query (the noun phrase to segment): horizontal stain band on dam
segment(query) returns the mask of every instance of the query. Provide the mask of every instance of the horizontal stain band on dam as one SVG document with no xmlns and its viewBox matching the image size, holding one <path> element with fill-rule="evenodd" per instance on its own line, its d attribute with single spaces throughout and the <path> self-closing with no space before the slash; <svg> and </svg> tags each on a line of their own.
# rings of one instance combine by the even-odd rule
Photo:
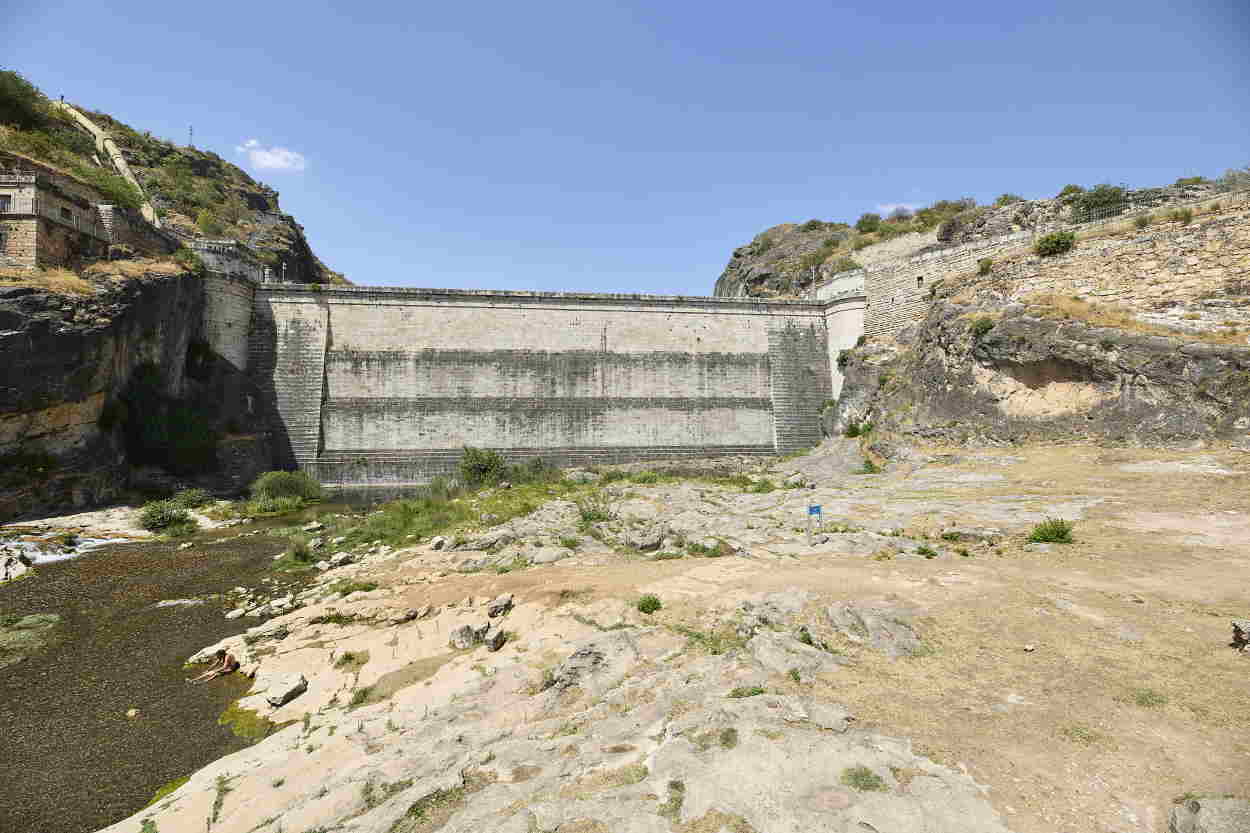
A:
<svg viewBox="0 0 1250 833">
<path fill-rule="evenodd" d="M 686 412 L 722 409 L 747 409 L 772 412 L 772 400 L 764 397 L 490 397 L 455 398 L 435 397 L 405 398 L 367 397 L 330 399 L 324 404 L 327 414 L 334 411 L 429 413 L 476 413 L 517 412 L 538 416 L 537 412 L 584 411 L 605 412 L 619 410 L 654 409 Z"/>
</svg>

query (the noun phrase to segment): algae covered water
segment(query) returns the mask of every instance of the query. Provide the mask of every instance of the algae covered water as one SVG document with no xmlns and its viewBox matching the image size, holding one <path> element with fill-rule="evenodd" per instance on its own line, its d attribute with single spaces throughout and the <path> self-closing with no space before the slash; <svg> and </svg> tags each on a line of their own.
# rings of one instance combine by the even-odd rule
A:
<svg viewBox="0 0 1250 833">
<path fill-rule="evenodd" d="M 33 614 L 56 614 L 61 620 L 48 632 L 45 647 L 0 670 L 0 828 L 7 833 L 86 833 L 120 820 L 144 806 L 159 787 L 247 744 L 216 720 L 248 684 L 243 678 L 225 678 L 201 685 L 187 685 L 184 659 L 203 647 L 256 624 L 256 619 L 225 620 L 220 601 L 208 598 L 238 585 L 256 585 L 287 541 L 264 535 L 239 535 L 237 528 L 196 536 L 194 547 L 182 551 L 173 540 L 107 544 L 71 559 L 39 564 L 36 574 L 0 587 L 0 621 L 13 622 Z"/>
</svg>

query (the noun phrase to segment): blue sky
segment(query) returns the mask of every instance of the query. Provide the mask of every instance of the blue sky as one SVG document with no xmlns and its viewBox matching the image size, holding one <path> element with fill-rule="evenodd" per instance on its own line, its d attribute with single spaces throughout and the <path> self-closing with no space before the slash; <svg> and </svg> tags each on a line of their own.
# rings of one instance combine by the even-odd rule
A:
<svg viewBox="0 0 1250 833">
<path fill-rule="evenodd" d="M 9 0 L 1 61 L 49 92 L 110 113 L 137 127 L 183 143 L 192 123 L 197 146 L 214 150 L 277 189 L 322 259 L 358 284 L 708 294 L 734 248 L 773 224 L 811 219 L 850 220 L 879 206 L 973 195 L 984 202 L 1007 190 L 1030 197 L 1053 195 L 1065 182 L 1152 185 L 1250 163 L 1250 10 L 1243 0 L 1044 2 L 745 3 L 729 1 L 466 3 L 382 2 L 110 3 Z"/>
</svg>

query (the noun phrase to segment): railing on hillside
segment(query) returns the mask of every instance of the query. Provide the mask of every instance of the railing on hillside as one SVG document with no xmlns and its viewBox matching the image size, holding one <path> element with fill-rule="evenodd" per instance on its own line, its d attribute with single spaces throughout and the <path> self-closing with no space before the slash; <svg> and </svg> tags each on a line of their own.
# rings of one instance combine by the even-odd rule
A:
<svg viewBox="0 0 1250 833">
<path fill-rule="evenodd" d="M 6 204 L 0 206 L 0 214 L 9 215 L 39 216 L 106 242 L 110 240 L 108 229 L 96 219 L 94 209 L 85 209 L 63 210 L 63 206 L 53 204 L 40 198 L 32 192 L 31 194 L 20 194 Z"/>
</svg>

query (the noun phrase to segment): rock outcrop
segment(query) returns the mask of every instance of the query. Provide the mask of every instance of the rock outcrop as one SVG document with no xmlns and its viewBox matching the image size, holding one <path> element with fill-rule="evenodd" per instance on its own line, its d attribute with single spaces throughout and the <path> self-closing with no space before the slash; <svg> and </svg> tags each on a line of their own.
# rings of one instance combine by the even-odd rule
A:
<svg viewBox="0 0 1250 833">
<path fill-rule="evenodd" d="M 221 395 L 224 388 L 249 385 L 239 372 L 209 351 L 201 334 L 205 299 L 203 284 L 196 275 L 164 268 L 136 280 L 96 282 L 92 295 L 64 295 L 24 286 L 0 288 L 0 472 L 0 520 L 39 510 L 85 506 L 110 499 L 126 487 L 135 463 L 158 461 L 137 459 L 134 452 L 154 456 L 158 437 L 145 436 L 136 428 L 159 408 L 184 409 L 201 420 L 206 431 L 227 429 L 241 437 L 257 427 L 250 415 L 227 410 L 244 399 Z M 127 402 L 127 391 L 142 367 L 147 386 L 145 403 Z"/>
<path fill-rule="evenodd" d="M 1187 446 L 1209 442 L 1244 444 L 1250 439 L 1250 346 L 1165 336 L 1065 317 L 1045 306 L 986 300 L 975 306 L 938 300 L 920 325 L 900 335 L 896 347 L 853 351 L 846 362 L 843 395 L 830 417 L 834 431 L 866 420 L 882 431 L 873 438 L 883 456 L 892 456 L 890 435 L 904 442 L 921 438 L 937 442 L 1001 444 L 1037 440 L 1091 440 L 1129 445 Z"/>
</svg>

